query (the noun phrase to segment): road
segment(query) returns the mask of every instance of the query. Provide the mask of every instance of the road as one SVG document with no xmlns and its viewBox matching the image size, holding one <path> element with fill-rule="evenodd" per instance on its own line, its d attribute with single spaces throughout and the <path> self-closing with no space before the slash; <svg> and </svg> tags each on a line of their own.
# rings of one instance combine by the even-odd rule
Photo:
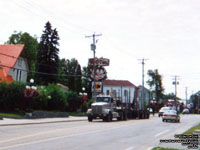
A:
<svg viewBox="0 0 200 150">
<path fill-rule="evenodd" d="M 148 120 L 136 120 L 105 122 L 100 121 L 102 120 L 98 120 L 91 122 L 84 121 L 61 123 L 42 124 L 32 125 L 8 126 L 0 126 L 0 150 L 64 150 L 130 150 L 147 150 L 153 147 L 158 145 L 162 146 L 163 145 L 158 143 L 160 139 L 173 139 L 175 134 L 180 134 L 191 127 L 199 123 L 200 115 L 181 115 L 181 123 L 162 122 L 161 118 L 156 116 L 152 117 Z"/>
</svg>

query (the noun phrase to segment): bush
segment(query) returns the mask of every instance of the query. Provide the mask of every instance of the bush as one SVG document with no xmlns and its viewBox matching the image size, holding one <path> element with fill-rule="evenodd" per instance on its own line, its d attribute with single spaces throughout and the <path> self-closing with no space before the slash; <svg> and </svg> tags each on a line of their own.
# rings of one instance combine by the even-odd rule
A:
<svg viewBox="0 0 200 150">
<path fill-rule="evenodd" d="M 79 101 L 77 93 L 72 91 L 67 91 L 66 94 L 67 99 L 69 106 L 67 108 L 68 111 L 71 112 L 77 111 L 78 108 L 79 110 L 81 103 L 80 101 Z"/>
<path fill-rule="evenodd" d="M 25 83 L 19 82 L 13 82 L 9 84 L 5 83 L 0 83 L 0 104 L 3 110 L 7 110 L 22 109 L 26 107 L 26 102 L 23 94 L 25 87 Z"/>
<path fill-rule="evenodd" d="M 8 97 L 8 90 L 9 92 L 8 88 L 9 90 L 8 84 L 4 83 L 6 82 L 1 82 L 3 83 L 0 83 L 0 108 L 1 110 L 6 108 L 5 101 L 7 101 Z"/>
<path fill-rule="evenodd" d="M 82 112 L 86 112 L 91 106 L 92 102 L 93 104 L 93 99 L 88 99 L 90 100 L 86 101 L 82 104 L 82 109 L 81 107 Z"/>
<path fill-rule="evenodd" d="M 81 108 L 82 111 L 82 108 L 85 112 L 90 104 L 91 104 L 90 101 L 84 103 L 80 101 L 76 92 L 70 91 L 64 91 L 58 86 L 54 84 L 50 84 L 47 86 L 38 86 L 39 96 L 35 96 L 31 97 L 27 96 L 24 96 L 24 92 L 26 88 L 26 83 L 18 82 L 13 82 L 9 84 L 3 82 L 1 83 L 0 84 L 0 109 L 5 111 L 16 110 L 16 109 L 20 111 L 21 110 L 25 111 L 32 110 L 52 110 L 65 111 L 74 112 Z"/>
<path fill-rule="evenodd" d="M 41 108 L 48 110 L 62 110 L 60 111 L 66 110 L 66 108 L 68 105 L 65 92 L 58 86 L 54 84 L 49 84 L 49 85 L 45 87 L 46 86 L 42 86 L 38 88 L 40 91 L 40 105 L 42 106 Z"/>
</svg>

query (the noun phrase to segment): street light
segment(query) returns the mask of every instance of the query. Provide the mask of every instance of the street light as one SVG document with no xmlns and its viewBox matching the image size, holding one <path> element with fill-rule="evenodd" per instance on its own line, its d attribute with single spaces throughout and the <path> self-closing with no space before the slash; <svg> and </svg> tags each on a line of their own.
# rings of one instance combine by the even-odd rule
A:
<svg viewBox="0 0 200 150">
<path fill-rule="evenodd" d="M 26 90 L 24 92 L 24 96 L 28 98 L 33 96 L 35 92 L 37 89 L 37 88 L 38 87 L 34 86 L 34 79 L 30 79 L 30 81 L 29 85 L 26 85 Z"/>
</svg>

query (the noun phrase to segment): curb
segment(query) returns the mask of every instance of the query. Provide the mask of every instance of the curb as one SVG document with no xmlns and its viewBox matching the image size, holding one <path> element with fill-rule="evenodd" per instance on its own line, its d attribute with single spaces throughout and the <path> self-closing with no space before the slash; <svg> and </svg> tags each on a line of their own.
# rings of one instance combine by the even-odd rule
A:
<svg viewBox="0 0 200 150">
<path fill-rule="evenodd" d="M 53 121 L 39 122 L 32 122 L 28 123 L 30 122 L 24 123 L 12 123 L 4 124 L 0 124 L 0 126 L 11 126 L 26 125 L 34 125 L 35 123 L 35 125 L 39 124 L 43 124 L 58 123 L 70 122 L 83 121 L 87 121 L 87 119 L 79 119 L 75 120 L 67 120 Z"/>
</svg>

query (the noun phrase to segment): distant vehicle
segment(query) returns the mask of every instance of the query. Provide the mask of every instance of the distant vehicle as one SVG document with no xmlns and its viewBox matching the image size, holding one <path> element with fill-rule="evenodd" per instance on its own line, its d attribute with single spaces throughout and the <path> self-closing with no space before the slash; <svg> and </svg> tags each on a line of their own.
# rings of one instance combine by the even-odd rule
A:
<svg viewBox="0 0 200 150">
<path fill-rule="evenodd" d="M 168 110 L 164 112 L 163 115 L 162 119 L 163 123 L 165 121 L 171 121 L 180 122 L 180 117 L 177 112 L 176 110 Z"/>
<path fill-rule="evenodd" d="M 158 115 L 159 117 L 163 115 L 163 113 L 169 110 L 172 110 L 172 107 L 162 107 L 159 111 Z"/>
<path fill-rule="evenodd" d="M 91 122 L 95 119 L 103 119 L 103 121 L 107 121 L 108 122 L 112 121 L 113 118 L 116 118 L 117 120 L 121 120 L 134 119 L 137 117 L 140 119 L 149 119 L 149 110 L 144 109 L 140 109 L 139 112 L 135 107 L 134 109 L 134 104 L 130 103 L 123 103 L 122 98 L 120 97 L 113 97 L 109 95 L 105 95 L 99 94 L 101 95 L 97 95 L 95 101 L 91 104 L 91 108 L 87 110 L 88 120 L 90 122 Z M 137 99 L 137 96 L 134 98 Z M 137 92 L 137 91 L 138 90 L 134 91 Z"/>
<path fill-rule="evenodd" d="M 182 114 L 189 114 L 189 112 L 190 114 L 189 109 L 184 109 L 182 112 Z"/>
</svg>

